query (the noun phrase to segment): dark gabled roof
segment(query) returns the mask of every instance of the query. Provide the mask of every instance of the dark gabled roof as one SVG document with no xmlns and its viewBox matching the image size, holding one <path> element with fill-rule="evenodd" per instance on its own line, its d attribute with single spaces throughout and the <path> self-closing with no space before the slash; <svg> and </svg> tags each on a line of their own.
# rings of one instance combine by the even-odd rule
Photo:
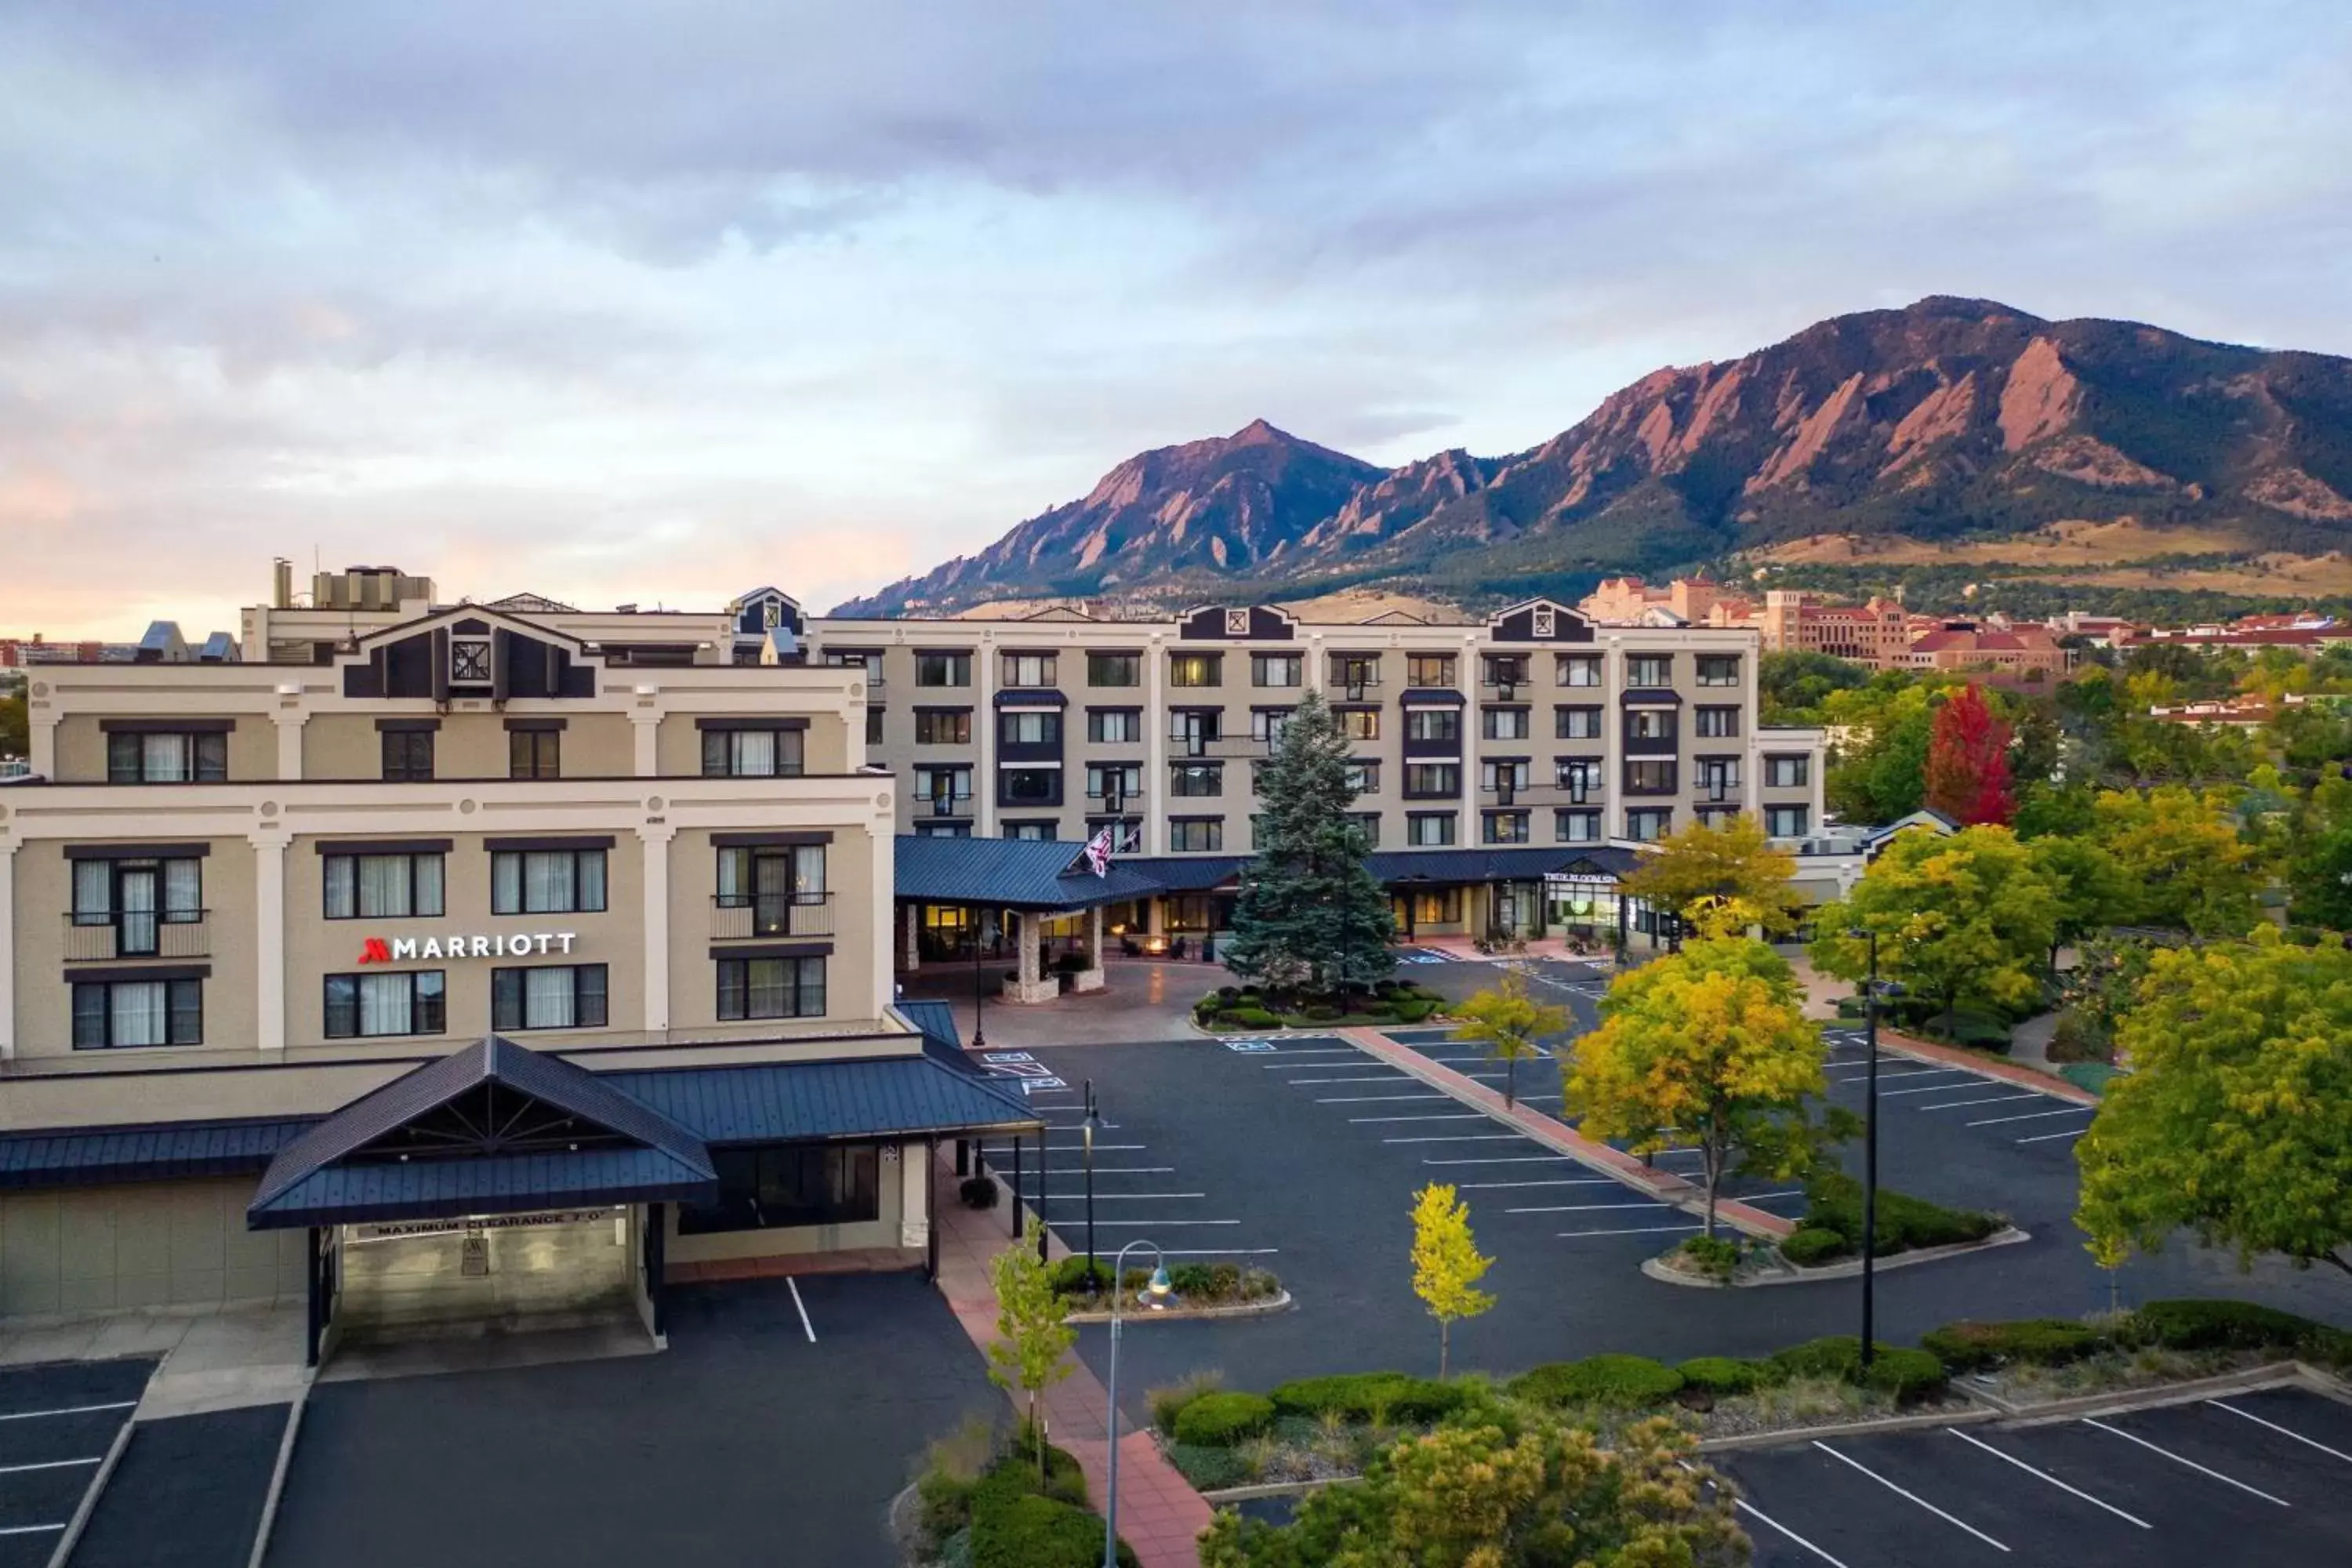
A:
<svg viewBox="0 0 2352 1568">
<path fill-rule="evenodd" d="M 1407 688 L 1401 693 L 1401 704 L 1407 706 L 1423 706 L 1441 705 L 1464 706 L 1467 700 L 1461 691 L 1449 688 Z"/>
<path fill-rule="evenodd" d="M 1036 1130 L 1043 1121 L 1021 1099 L 984 1079 L 955 1070 L 927 1055 L 717 1068 L 633 1070 L 606 1075 L 607 1082 L 711 1144 L 847 1140 L 883 1135 L 960 1134 L 1001 1130 Z"/>
<path fill-rule="evenodd" d="M 168 1126 L 97 1127 L 0 1134 L 0 1190 L 260 1173 L 278 1152 L 299 1137 L 314 1118 L 189 1122 Z"/>
<path fill-rule="evenodd" d="M 900 899 L 1039 910 L 1075 909 L 1148 896 L 1160 889 L 1158 883 L 1115 860 L 1108 876 L 1098 878 L 1077 862 L 1084 846 L 1067 842 L 974 837 L 956 838 L 900 836 L 896 838 L 896 894 Z"/>
<path fill-rule="evenodd" d="M 707 1163 L 694 1163 L 660 1148 L 592 1148 L 574 1152 L 330 1166 L 309 1173 L 268 1200 L 247 1207 L 248 1226 L 260 1229 L 665 1202 L 708 1202 L 717 1194 L 717 1179 Z"/>
</svg>

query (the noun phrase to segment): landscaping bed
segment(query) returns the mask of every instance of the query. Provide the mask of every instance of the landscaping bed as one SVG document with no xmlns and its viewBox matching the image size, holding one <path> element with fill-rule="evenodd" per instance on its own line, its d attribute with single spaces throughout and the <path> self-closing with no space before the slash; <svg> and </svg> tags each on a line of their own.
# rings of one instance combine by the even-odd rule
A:
<svg viewBox="0 0 2352 1568">
<path fill-rule="evenodd" d="M 1801 1269 L 1859 1256 L 1863 1233 L 1863 1184 L 1841 1172 L 1818 1173 L 1807 1181 L 1808 1206 L 1795 1231 L 1778 1244 L 1780 1257 Z M 2007 1221 L 1997 1214 L 1948 1208 L 1881 1186 L 1876 1194 L 1875 1253 L 1881 1259 L 1911 1250 L 1983 1241 L 2007 1228 Z"/>
<path fill-rule="evenodd" d="M 1381 1027 L 1423 1024 L 1440 1014 L 1445 998 L 1411 981 L 1382 980 L 1368 993 L 1355 993 L 1343 997 L 1304 997 L 1266 992 L 1255 987 L 1223 986 L 1193 1005 L 1194 1023 L 1214 1032 L 1252 1033 L 1281 1028 L 1322 1029 L 1350 1026 Z"/>
<path fill-rule="evenodd" d="M 903 1542 L 911 1561 L 933 1568 L 1096 1568 L 1103 1559 L 1104 1521 L 1087 1506 L 1085 1478 L 1076 1458 L 1058 1447 L 1047 1447 L 1045 1475 L 1040 1476 L 1032 1432 L 1024 1426 L 1006 1438 L 976 1419 L 954 1434 L 933 1443 L 913 1489 L 914 1505 Z M 1123 1540 L 1117 1549 L 1121 1568 L 1135 1568 L 1136 1557 Z"/>
<path fill-rule="evenodd" d="M 2081 1321 L 2046 1319 L 1989 1324 L 1962 1321 L 1930 1331 L 1922 1341 L 1968 1388 L 2009 1406 L 2021 1408 L 2101 1394 L 2129 1392 L 2237 1373 L 2286 1360 L 2298 1360 L 2339 1372 L 2352 1370 L 2352 1332 L 2250 1303 L 2192 1300 L 2151 1301 L 2138 1310 Z"/>
<path fill-rule="evenodd" d="M 1136 1268 L 1127 1269 L 1119 1283 L 1128 1301 L 1124 1316 L 1180 1316 L 1189 1312 L 1217 1311 L 1277 1303 L 1282 1298 L 1281 1281 L 1270 1270 L 1227 1262 L 1213 1263 L 1178 1263 L 1168 1269 L 1173 1298 L 1156 1309 L 1136 1306 L 1136 1298 L 1150 1285 L 1150 1270 Z M 1052 1265 L 1051 1281 L 1056 1295 L 1066 1302 L 1072 1314 L 1108 1313 L 1112 1263 L 1097 1257 L 1090 1272 L 1085 1256 L 1070 1256 Z"/>
</svg>

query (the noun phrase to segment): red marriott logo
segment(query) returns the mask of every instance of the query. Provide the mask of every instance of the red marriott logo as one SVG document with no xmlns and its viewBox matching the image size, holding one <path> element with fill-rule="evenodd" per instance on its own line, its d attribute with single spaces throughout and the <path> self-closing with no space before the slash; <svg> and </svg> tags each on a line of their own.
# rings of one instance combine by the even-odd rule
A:
<svg viewBox="0 0 2352 1568">
<path fill-rule="evenodd" d="M 359 964 L 389 963 L 394 960 L 386 940 L 380 938 L 368 938 L 363 941 L 362 950 L 358 961 Z"/>
</svg>

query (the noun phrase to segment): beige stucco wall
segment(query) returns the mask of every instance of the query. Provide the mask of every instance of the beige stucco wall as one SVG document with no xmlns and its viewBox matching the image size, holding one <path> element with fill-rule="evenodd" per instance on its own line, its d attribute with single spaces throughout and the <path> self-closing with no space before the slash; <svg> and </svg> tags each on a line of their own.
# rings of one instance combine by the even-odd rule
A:
<svg viewBox="0 0 2352 1568">
<path fill-rule="evenodd" d="M 0 1317 L 77 1315 L 154 1308 L 299 1301 L 305 1297 L 305 1231 L 253 1232 L 246 1228 L 244 1211 L 255 1190 L 250 1178 L 227 1179 L 104 1186 L 0 1194 Z"/>
<path fill-rule="evenodd" d="M 707 1034 L 717 1027 L 717 982 L 712 941 L 712 901 L 717 890 L 717 852 L 711 830 L 681 830 L 669 844 L 671 1026 Z M 830 893 L 834 936 L 802 939 L 834 943 L 826 963 L 827 1019 L 860 1020 L 870 1015 L 877 965 L 892 962 L 889 951 L 876 951 L 868 936 L 875 916 L 874 841 L 865 831 L 835 829 L 826 854 L 826 885 Z M 794 1020 L 726 1025 L 748 1034 L 773 1034 Z M 892 890 L 885 889 L 878 895 L 887 901 Z"/>
<path fill-rule="evenodd" d="M 697 713 L 673 713 L 664 716 L 657 725 L 656 755 L 658 771 L 667 777 L 698 777 L 702 771 L 702 731 L 697 728 Z M 851 765 L 848 727 L 837 713 L 810 713 L 803 742 L 803 773 L 813 775 L 848 773 Z M 747 707 L 732 717 L 756 718 L 763 710 Z M 858 750 L 863 752 L 863 718 L 860 714 Z M 719 710 L 710 710 L 699 716 L 719 717 Z M 911 739 L 912 719 L 907 719 L 908 735 Z"/>
<path fill-rule="evenodd" d="M 456 710 L 442 717 L 435 743 L 435 775 L 447 779 L 506 778 L 511 770 L 506 717 L 562 717 L 566 721 L 560 744 L 560 773 L 566 778 L 626 777 L 634 773 L 634 741 L 625 714 L 564 711 L 555 703 L 541 703 L 500 711 L 482 704 L 479 710 Z M 382 778 L 383 752 L 376 718 L 398 712 L 401 717 L 435 718 L 429 705 L 380 704 L 367 712 L 316 714 L 302 725 L 303 771 L 309 779 L 364 780 Z"/>
<path fill-rule="evenodd" d="M 68 712 L 57 722 L 55 777 L 58 783 L 106 783 L 108 738 L 98 714 Z M 266 780 L 277 776 L 276 726 L 264 716 L 236 715 L 227 747 L 229 779 L 233 782 Z M 104 718 L 135 718 L 163 720 L 231 717 L 206 711 L 201 700 L 187 706 L 142 713 L 107 713 Z"/>
</svg>

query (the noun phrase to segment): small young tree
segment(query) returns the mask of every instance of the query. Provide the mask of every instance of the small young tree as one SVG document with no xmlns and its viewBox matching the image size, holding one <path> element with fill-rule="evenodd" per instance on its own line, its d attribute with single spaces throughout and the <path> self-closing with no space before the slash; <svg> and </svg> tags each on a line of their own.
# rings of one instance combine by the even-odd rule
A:
<svg viewBox="0 0 2352 1568">
<path fill-rule="evenodd" d="M 1737 1155 L 1745 1167 L 1790 1177 L 1810 1166 L 1819 1141 L 1806 1113 L 1808 1098 L 1823 1094 L 1825 1052 L 1819 1026 L 1802 1015 L 1802 993 L 1788 963 L 1761 942 L 1743 938 L 1716 938 L 1688 942 L 1681 953 L 1653 961 L 1616 978 L 1601 1005 L 1602 1026 L 1580 1038 L 1565 1079 L 1567 1106 L 1587 1137 L 1625 1141 L 1641 1156 L 1669 1147 L 1695 1147 L 1703 1153 L 1706 1236 L 1714 1237 L 1718 1187 Z"/>
<path fill-rule="evenodd" d="M 1071 1373 L 1067 1354 L 1076 1340 L 1076 1331 L 1065 1321 L 1065 1305 L 1055 1293 L 1047 1268 L 1029 1247 L 1015 1243 L 992 1259 L 991 1271 L 998 1305 L 998 1339 L 987 1345 L 988 1378 L 1000 1387 L 1025 1393 L 1040 1478 L 1046 1476 L 1045 1436 L 1038 1408 L 1041 1392 Z"/>
<path fill-rule="evenodd" d="M 1925 804 L 1964 826 L 2009 823 L 2016 815 L 2017 804 L 2008 757 L 2011 728 L 1992 713 L 1979 688 L 1972 684 L 1960 687 L 1937 711 L 1932 727 L 1925 778 Z"/>
<path fill-rule="evenodd" d="M 1773 847 L 1756 816 L 1743 813 L 1719 826 L 1703 819 L 1664 837 L 1622 881 L 1625 891 L 1691 922 L 1705 934 L 1720 935 L 1755 924 L 1776 935 L 1793 929 L 1801 900 L 1794 890 L 1795 857 Z"/>
<path fill-rule="evenodd" d="M 1571 1020 L 1567 1008 L 1536 1002 L 1529 994 L 1525 975 L 1514 966 L 1504 968 L 1496 984 L 1454 1005 L 1455 1016 L 1463 1020 L 1453 1035 L 1454 1039 L 1486 1045 L 1488 1056 L 1506 1063 L 1506 1107 L 1515 1104 L 1517 1061 L 1543 1055 L 1540 1039 L 1567 1031 Z"/>
<path fill-rule="evenodd" d="M 1412 1215 L 1413 1289 L 1441 1328 L 1439 1378 L 1448 1375 L 1451 1322 L 1484 1313 L 1494 1305 L 1494 1296 L 1475 1288 L 1494 1261 L 1477 1252 L 1466 1205 L 1458 1200 L 1455 1187 L 1433 1183 L 1417 1193 Z"/>
<path fill-rule="evenodd" d="M 1256 857 L 1245 871 L 1224 961 L 1236 975 L 1278 987 L 1337 993 L 1368 988 L 1392 968 L 1393 925 L 1388 898 L 1364 865 L 1370 844 L 1350 816 L 1358 795 L 1348 777 L 1351 743 L 1319 694 L 1309 691 L 1293 710 L 1257 782 L 1260 808 Z"/>
</svg>

